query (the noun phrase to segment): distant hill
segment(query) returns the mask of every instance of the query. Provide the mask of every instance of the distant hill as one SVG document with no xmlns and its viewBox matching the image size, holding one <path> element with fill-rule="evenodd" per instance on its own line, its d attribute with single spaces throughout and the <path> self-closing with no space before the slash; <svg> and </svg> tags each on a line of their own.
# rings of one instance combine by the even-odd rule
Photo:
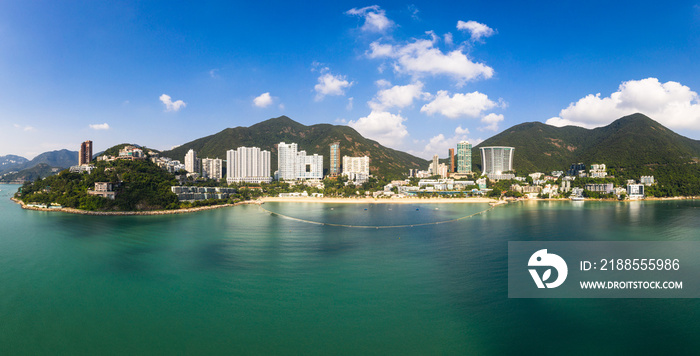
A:
<svg viewBox="0 0 700 356">
<path fill-rule="evenodd" d="M 41 163 L 29 168 L 23 169 L 18 172 L 10 173 L 3 174 L 0 178 L 0 182 L 17 183 L 32 182 L 40 178 L 44 178 L 55 174 L 61 171 L 63 169 L 56 167 L 52 167 L 45 163 Z"/>
<path fill-rule="evenodd" d="M 20 156 L 12 155 L 8 155 L 4 156 L 0 156 L 0 175 L 12 171 L 17 171 L 17 167 L 21 167 L 25 163 L 30 161 L 28 159 Z"/>
<path fill-rule="evenodd" d="M 4 157 L 16 157 L 9 160 L 22 163 L 0 165 L 0 176 L 4 175 L 10 172 L 17 172 L 16 177 L 35 177 L 38 175 L 45 177 L 44 173 L 53 171 L 49 168 L 59 168 L 59 171 L 78 164 L 78 151 L 61 150 L 53 151 L 42 153 L 31 160 L 18 156 L 11 155 L 0 157 L 0 163 Z M 43 163 L 47 167 L 42 167 L 34 170 L 33 168 Z M 7 181 L 7 175 L 1 179 Z"/>
<path fill-rule="evenodd" d="M 589 129 L 574 126 L 556 127 L 537 122 L 529 122 L 514 126 L 484 141 L 473 149 L 472 155 L 475 168 L 482 168 L 479 147 L 490 146 L 510 146 L 515 147 L 513 166 L 518 173 L 547 172 L 554 170 L 564 170 L 573 163 L 582 162 L 588 166 L 593 163 L 603 163 L 612 168 L 624 168 L 657 165 L 673 165 L 697 162 L 700 155 L 700 142 L 680 135 L 642 114 L 634 114 L 619 119 L 604 127 Z"/>
<path fill-rule="evenodd" d="M 78 164 L 78 155 L 79 155 L 77 151 L 70 151 L 66 149 L 61 150 L 53 151 L 43 153 L 37 156 L 29 162 L 25 164 L 25 169 L 41 163 L 44 163 L 52 167 L 68 168 L 71 166 Z"/>
<path fill-rule="evenodd" d="M 342 125 L 320 124 L 308 126 L 299 123 L 285 116 L 264 121 L 249 127 L 228 128 L 216 134 L 198 139 L 184 144 L 171 150 L 163 151 L 160 155 L 184 161 L 184 157 L 189 149 L 194 149 L 199 157 L 219 158 L 225 159 L 227 150 L 234 149 L 241 146 L 254 146 L 271 152 L 271 166 L 273 173 L 277 168 L 277 146 L 278 142 L 297 143 L 299 150 L 304 150 L 309 154 L 319 154 L 324 156 L 324 171 L 328 172 L 330 161 L 329 156 L 330 152 L 329 145 L 335 141 L 340 141 L 341 160 L 343 155 L 352 156 L 370 156 L 370 172 L 374 175 L 394 177 L 404 176 L 410 168 L 426 169 L 428 161 L 403 152 L 385 147 L 375 141 L 365 138 L 351 127 Z"/>
</svg>

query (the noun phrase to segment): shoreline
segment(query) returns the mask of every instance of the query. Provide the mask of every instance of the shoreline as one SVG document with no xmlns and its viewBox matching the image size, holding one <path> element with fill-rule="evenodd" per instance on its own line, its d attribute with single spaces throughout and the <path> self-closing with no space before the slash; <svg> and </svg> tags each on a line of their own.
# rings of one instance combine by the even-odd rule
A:
<svg viewBox="0 0 700 356">
<path fill-rule="evenodd" d="M 22 209 L 29 210 L 51 212 L 59 212 L 82 215 L 103 216 L 137 216 L 183 214 L 216 209 L 241 205 L 272 203 L 320 203 L 343 204 L 447 204 L 476 203 L 496 205 L 519 202 L 531 202 L 572 201 L 567 198 L 536 199 L 504 200 L 498 200 L 490 198 L 412 198 L 390 199 L 361 198 L 297 197 L 264 197 L 253 200 L 244 201 L 231 204 L 214 205 L 173 210 L 135 211 L 90 211 L 71 208 L 43 208 L 30 206 L 14 197 L 9 199 L 20 205 Z M 628 203 L 626 202 L 653 201 L 696 200 L 700 197 L 691 196 L 689 197 L 668 197 L 660 198 L 652 197 L 636 200 L 588 199 L 583 201 L 598 201 Z"/>
<path fill-rule="evenodd" d="M 61 212 L 81 215 L 104 216 L 135 216 L 158 215 L 182 214 L 210 210 L 227 207 L 231 207 L 240 205 L 257 204 L 262 203 L 258 200 L 252 201 L 254 200 L 240 202 L 232 204 L 227 204 L 206 206 L 191 208 L 172 210 L 137 211 L 89 211 L 71 208 L 44 208 L 28 206 L 23 202 L 13 197 L 10 199 L 19 205 L 20 203 L 22 209 L 38 211 L 55 212 Z"/>
<path fill-rule="evenodd" d="M 389 199 L 385 198 L 381 199 L 369 198 L 335 198 L 325 197 L 321 198 L 315 197 L 264 197 L 259 199 L 261 203 L 273 202 L 292 203 L 328 203 L 351 204 L 414 204 L 418 203 L 425 204 L 431 204 L 435 203 L 439 204 L 448 203 L 497 203 L 500 201 L 489 198 L 411 198 Z"/>
</svg>

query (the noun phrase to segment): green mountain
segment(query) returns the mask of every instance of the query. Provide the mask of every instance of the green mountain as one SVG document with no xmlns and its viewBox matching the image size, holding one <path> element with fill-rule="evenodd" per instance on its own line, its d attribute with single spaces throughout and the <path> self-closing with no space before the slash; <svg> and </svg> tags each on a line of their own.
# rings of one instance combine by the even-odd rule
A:
<svg viewBox="0 0 700 356">
<path fill-rule="evenodd" d="M 276 145 L 280 142 L 297 143 L 300 150 L 304 150 L 309 154 L 319 154 L 324 156 L 324 170 L 328 171 L 330 162 L 329 156 L 330 152 L 329 145 L 335 141 L 340 141 L 341 160 L 343 155 L 352 156 L 370 156 L 370 172 L 374 175 L 389 177 L 402 177 L 408 173 L 408 169 L 418 168 L 423 169 L 427 168 L 428 161 L 403 152 L 384 147 L 375 141 L 365 138 L 351 127 L 341 125 L 321 124 L 307 126 L 294 121 L 285 116 L 264 121 L 249 127 L 228 128 L 218 133 L 189 142 L 168 151 L 163 151 L 160 155 L 184 161 L 184 157 L 190 148 L 195 150 L 199 158 L 226 158 L 226 151 L 242 146 L 257 147 L 271 152 L 271 163 L 272 171 L 277 170 L 277 150 Z"/>
<path fill-rule="evenodd" d="M 38 179 L 42 179 L 49 176 L 53 175 L 59 172 L 63 168 L 57 167 L 52 167 L 45 163 L 40 163 L 32 167 L 20 170 L 19 172 L 9 173 L 0 176 L 0 182 L 8 182 L 17 183 L 32 182 Z"/>
<path fill-rule="evenodd" d="M 480 170 L 481 162 L 479 147 L 490 146 L 510 146 L 515 148 L 513 166 L 518 173 L 547 172 L 554 170 L 565 170 L 573 163 L 582 162 L 588 166 L 593 163 L 604 163 L 612 169 L 660 165 L 676 165 L 697 162 L 700 155 L 700 142 L 680 135 L 642 114 L 634 114 L 619 119 L 606 126 L 593 129 L 588 129 L 572 126 L 556 127 L 537 122 L 529 122 L 514 126 L 490 138 L 474 147 L 472 154 L 473 166 Z"/>
</svg>

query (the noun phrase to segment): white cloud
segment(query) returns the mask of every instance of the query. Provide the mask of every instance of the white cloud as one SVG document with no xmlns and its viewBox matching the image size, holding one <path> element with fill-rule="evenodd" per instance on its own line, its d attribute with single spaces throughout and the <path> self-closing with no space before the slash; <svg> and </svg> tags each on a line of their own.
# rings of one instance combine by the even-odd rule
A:
<svg viewBox="0 0 700 356">
<path fill-rule="evenodd" d="M 176 112 L 180 110 L 185 107 L 186 107 L 186 103 L 182 100 L 178 100 L 174 102 L 172 101 L 170 96 L 166 94 L 162 94 L 159 98 L 159 99 L 166 107 L 165 111 L 168 112 Z"/>
<path fill-rule="evenodd" d="M 34 131 L 35 129 L 34 127 L 30 126 L 23 126 L 18 124 L 14 124 L 14 127 L 18 129 L 20 129 L 24 131 Z"/>
<path fill-rule="evenodd" d="M 558 117 L 551 118 L 545 123 L 556 126 L 574 125 L 590 128 L 604 126 L 621 117 L 639 112 L 648 116 L 664 125 L 674 129 L 693 129 L 700 130 L 700 96 L 688 87 L 677 82 L 669 81 L 662 84 L 656 77 L 639 80 L 631 80 L 620 84 L 618 90 L 607 97 L 601 97 L 600 93 L 595 95 L 590 94 L 571 104 L 560 112 Z"/>
<path fill-rule="evenodd" d="M 447 45 L 453 45 L 453 37 L 452 33 L 446 33 L 444 36 L 444 40 Z"/>
<path fill-rule="evenodd" d="M 391 58 L 395 60 L 393 67 L 396 72 L 418 77 L 429 75 L 443 75 L 452 77 L 460 87 L 468 81 L 482 78 L 487 79 L 493 77 L 494 69 L 482 63 L 474 62 L 460 49 L 445 53 L 434 46 L 436 39 L 417 39 L 412 42 L 402 45 L 383 44 L 376 42 L 370 43 L 370 51 L 366 54 L 370 58 Z"/>
<path fill-rule="evenodd" d="M 269 92 L 266 92 L 253 99 L 253 105 L 260 108 L 264 108 L 269 106 L 273 104 L 273 99 L 270 94 Z"/>
<path fill-rule="evenodd" d="M 445 157 L 448 156 L 448 148 L 456 148 L 458 142 L 463 141 L 469 141 L 472 145 L 476 145 L 484 140 L 480 139 L 468 139 L 469 130 L 460 126 L 458 126 L 451 137 L 446 137 L 443 133 L 432 137 L 424 147 L 422 151 L 409 151 L 409 153 L 428 159 L 432 158 L 433 154 L 437 154 L 441 157 Z"/>
<path fill-rule="evenodd" d="M 377 5 L 373 5 L 358 9 L 356 8 L 351 9 L 346 12 L 347 15 L 359 16 L 364 18 L 365 22 L 361 29 L 368 32 L 383 32 L 392 26 L 393 22 L 387 18 L 384 10 Z"/>
<path fill-rule="evenodd" d="M 498 104 L 490 100 L 487 95 L 477 91 L 465 94 L 457 93 L 450 97 L 448 91 L 440 90 L 437 94 L 433 101 L 423 106 L 420 111 L 431 115 L 439 113 L 449 118 L 455 119 L 461 117 L 476 117 L 480 116 L 482 112 L 498 106 Z"/>
<path fill-rule="evenodd" d="M 391 82 L 388 81 L 384 79 L 380 79 L 375 82 L 375 85 L 380 88 L 386 88 L 391 86 Z"/>
<path fill-rule="evenodd" d="M 465 22 L 460 20 L 457 24 L 457 29 L 462 30 L 468 31 L 470 33 L 472 41 L 477 41 L 483 38 L 492 36 L 496 32 L 486 25 L 479 23 L 475 21 L 469 21 Z"/>
<path fill-rule="evenodd" d="M 394 86 L 388 89 L 380 90 L 374 98 L 368 104 L 373 111 L 382 111 L 394 107 L 401 108 L 409 106 L 413 104 L 414 99 L 429 97 L 429 94 L 422 92 L 423 84 L 424 83 L 418 82 L 412 84 L 401 86 Z"/>
<path fill-rule="evenodd" d="M 339 75 L 335 76 L 329 73 L 325 73 L 318 77 L 318 84 L 316 84 L 314 88 L 317 93 L 316 97 L 316 101 L 322 100 L 325 96 L 330 95 L 344 95 L 346 89 L 355 84 L 346 80 L 344 76 Z"/>
<path fill-rule="evenodd" d="M 455 130 L 455 133 L 458 135 L 467 135 L 469 134 L 469 130 L 466 128 L 463 129 L 460 124 Z"/>
<path fill-rule="evenodd" d="M 219 77 L 218 73 L 219 69 L 211 69 L 209 72 L 210 77 L 214 79 L 219 78 Z"/>
<path fill-rule="evenodd" d="M 403 140 L 408 134 L 407 128 L 403 123 L 406 119 L 399 115 L 395 115 L 388 112 L 380 111 L 372 111 L 368 116 L 360 118 L 357 120 L 349 120 L 348 125 L 356 130 L 364 136 L 377 141 L 383 145 L 393 147 L 400 145 Z"/>
<path fill-rule="evenodd" d="M 349 97 L 348 100 L 348 104 L 347 102 L 346 109 L 347 111 L 351 111 L 353 108 L 354 99 L 353 97 Z"/>
<path fill-rule="evenodd" d="M 94 130 L 109 130 L 110 128 L 110 126 L 106 123 L 102 123 L 104 124 L 90 124 L 89 127 Z"/>
<path fill-rule="evenodd" d="M 480 128 L 483 132 L 483 130 L 498 131 L 499 128 L 498 123 L 504 120 L 504 115 L 500 114 L 491 113 L 481 118 L 481 123 L 485 124 L 487 125 Z"/>
</svg>

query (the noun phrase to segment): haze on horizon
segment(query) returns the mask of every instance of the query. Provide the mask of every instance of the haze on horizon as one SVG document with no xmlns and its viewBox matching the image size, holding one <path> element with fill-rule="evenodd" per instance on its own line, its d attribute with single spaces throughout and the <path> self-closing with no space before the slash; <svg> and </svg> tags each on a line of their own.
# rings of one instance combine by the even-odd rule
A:
<svg viewBox="0 0 700 356">
<path fill-rule="evenodd" d="M 476 144 L 510 126 L 529 121 L 539 121 L 554 125 L 603 126 L 622 116 L 639 111 L 684 136 L 700 139 L 700 66 L 700 3 L 689 1 L 662 3 L 649 1 L 565 3 L 548 1 L 535 4 L 506 2 L 439 4 L 419 0 L 409 5 L 399 2 L 268 3 L 216 2 L 201 4 L 163 2 L 75 3 L 8 1 L 0 4 L 0 155 L 16 154 L 30 159 L 43 152 L 59 149 L 77 150 L 81 141 L 93 140 L 96 152 L 126 141 L 164 150 L 235 126 L 248 126 L 283 114 L 305 125 L 321 123 L 344 124 L 389 147 L 427 158 L 437 153 L 442 156 L 461 139 Z"/>
</svg>

